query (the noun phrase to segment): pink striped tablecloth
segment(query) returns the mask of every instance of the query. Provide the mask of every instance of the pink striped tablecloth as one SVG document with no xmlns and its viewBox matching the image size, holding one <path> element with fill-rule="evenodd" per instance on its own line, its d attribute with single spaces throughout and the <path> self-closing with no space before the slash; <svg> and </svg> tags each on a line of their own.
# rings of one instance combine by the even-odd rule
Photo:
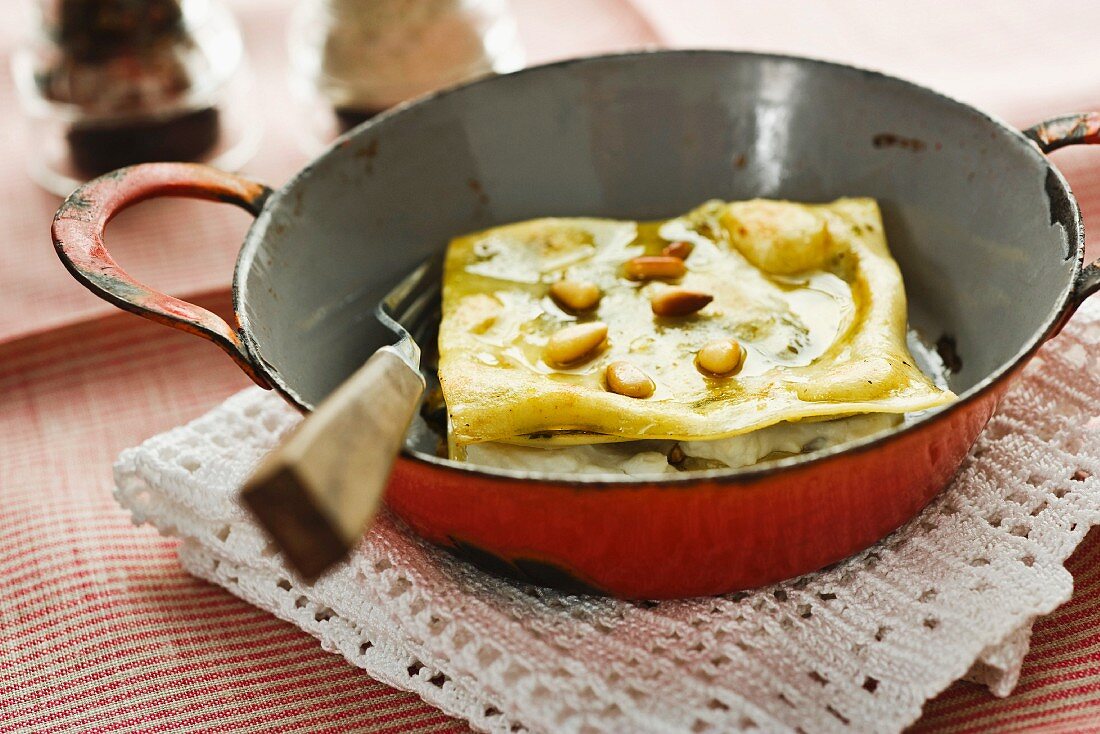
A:
<svg viewBox="0 0 1100 734">
<path fill-rule="evenodd" d="M 319 648 L 313 638 L 182 572 L 171 543 L 146 528 L 135 529 L 111 498 L 110 464 L 121 449 L 200 414 L 247 383 L 215 347 L 112 310 L 77 287 L 54 259 L 46 229 L 58 201 L 29 184 L 21 169 L 20 126 L 10 79 L 0 75 L 0 196 L 6 234 L 0 245 L 0 496 L 0 731 L 319 731 L 467 731 L 413 696 L 389 688 Z M 1063 19 L 1040 14 L 1025 2 L 899 3 L 834 0 L 827 4 L 733 0 L 515 0 L 532 61 L 653 44 L 755 48 L 833 58 L 884 69 L 931 84 L 1023 125 L 1063 111 L 1100 107 L 1094 32 L 1100 25 L 1100 8 L 1078 3 Z M 929 703 L 916 731 L 1100 731 L 1100 533 L 1092 533 L 1069 563 L 1078 585 L 1072 601 L 1037 624 L 1021 682 L 1013 696 L 999 701 L 973 685 L 957 684 Z M 123 266 L 162 289 L 226 312 L 228 278 L 249 217 L 228 207 L 162 200 L 125 213 L 110 227 L 110 244 Z M 236 0 L 260 91 L 256 102 L 269 125 L 262 147 L 247 172 L 277 186 L 304 162 L 286 115 L 284 29 L 290 0 Z M 1057 154 L 1089 218 L 1100 222 L 1100 150 Z M 10 56 L 16 24 L 0 24 L 0 52 Z M 17 17 L 15 0 L 0 0 L 5 17 Z"/>
</svg>

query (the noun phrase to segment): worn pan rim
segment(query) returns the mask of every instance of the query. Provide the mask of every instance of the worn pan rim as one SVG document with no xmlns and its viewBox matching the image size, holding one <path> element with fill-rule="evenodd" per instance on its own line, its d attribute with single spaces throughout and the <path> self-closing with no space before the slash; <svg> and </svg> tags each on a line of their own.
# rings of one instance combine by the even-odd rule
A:
<svg viewBox="0 0 1100 734">
<path fill-rule="evenodd" d="M 1074 267 L 1061 294 L 1039 328 L 1025 340 L 1014 356 L 963 392 L 956 401 L 888 431 L 820 451 L 746 467 L 687 472 L 674 476 L 656 475 L 652 478 L 620 477 L 616 475 L 577 475 L 511 470 L 473 465 L 403 449 L 400 458 L 437 469 L 460 471 L 500 485 L 518 481 L 543 483 L 580 489 L 675 487 L 704 483 L 745 484 L 786 471 L 872 451 L 912 433 L 932 429 L 957 411 L 964 409 L 1015 374 L 1061 326 L 1077 307 L 1072 295 L 1084 261 L 1084 227 L 1079 205 L 1064 176 L 1025 134 L 1002 119 L 932 88 L 875 70 L 837 62 L 790 54 L 700 48 L 696 49 L 648 49 L 577 57 L 530 67 L 505 75 L 509 77 L 585 64 L 661 56 L 717 56 L 806 64 L 899 86 L 923 94 L 974 115 L 1006 134 L 1052 174 L 1068 207 L 1070 227 L 1064 230 Z M 277 370 L 263 359 L 244 305 L 248 297 L 243 275 L 250 269 L 274 211 L 288 192 L 311 175 L 314 168 L 360 135 L 431 102 L 502 78 L 490 76 L 426 94 L 395 106 L 339 137 L 270 196 L 246 234 L 235 264 L 232 289 L 233 305 L 245 350 L 273 388 L 300 411 L 309 412 L 313 407 L 286 384 Z"/>
</svg>

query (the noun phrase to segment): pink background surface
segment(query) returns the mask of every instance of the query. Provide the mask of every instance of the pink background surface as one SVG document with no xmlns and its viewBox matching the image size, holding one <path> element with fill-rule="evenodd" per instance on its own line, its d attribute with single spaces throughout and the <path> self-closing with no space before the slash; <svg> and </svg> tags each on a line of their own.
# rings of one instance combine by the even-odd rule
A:
<svg viewBox="0 0 1100 734">
<path fill-rule="evenodd" d="M 788 52 L 848 62 L 895 73 L 932 86 L 995 113 L 1022 127 L 1062 112 L 1100 108 L 1100 53 L 1095 39 L 1100 28 L 1100 4 L 1076 3 L 1071 16 L 1038 16 L 1035 3 L 990 1 L 913 3 L 831 0 L 827 3 L 716 0 L 513 0 L 531 64 L 576 55 L 657 45 L 723 47 Z M 59 201 L 27 181 L 23 131 L 10 76 L 0 73 L 0 199 L 6 234 L 0 242 L 0 339 L 107 312 L 107 306 L 71 283 L 48 246 L 48 224 Z M 123 213 L 110 229 L 109 246 L 121 265 L 152 285 L 179 297 L 229 284 L 236 252 L 250 219 L 243 213 L 193 202 L 160 201 Z M 267 126 L 258 154 L 243 172 L 276 187 L 307 161 L 293 135 L 294 116 L 286 114 L 288 99 L 285 42 L 289 0 L 237 0 L 230 5 L 237 11 L 258 84 L 257 106 Z M 1058 159 L 1088 214 L 1100 215 L 1100 162 L 1084 150 L 1059 152 Z M 8 21 L 0 26 L 0 54 L 9 57 L 21 24 Z M 2 0 L 3 18 L 21 18 L 19 1 Z"/>
</svg>

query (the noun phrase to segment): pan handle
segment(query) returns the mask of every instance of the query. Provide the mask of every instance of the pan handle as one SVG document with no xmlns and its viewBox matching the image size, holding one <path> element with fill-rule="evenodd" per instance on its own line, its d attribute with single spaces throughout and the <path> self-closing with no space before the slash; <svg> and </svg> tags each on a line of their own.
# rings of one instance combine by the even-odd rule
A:
<svg viewBox="0 0 1100 734">
<path fill-rule="evenodd" d="M 86 183 L 73 192 L 60 207 L 53 221 L 52 234 L 55 249 L 63 264 L 76 279 L 95 294 L 121 308 L 141 316 L 205 338 L 217 344 L 260 386 L 269 387 L 244 347 L 237 331 L 217 315 L 205 309 L 156 291 L 131 277 L 111 257 L 104 244 L 104 230 L 113 217 L 126 208 L 146 199 L 164 196 L 198 198 L 233 204 L 255 215 L 259 214 L 272 191 L 265 185 L 206 166 L 187 163 L 146 163 L 123 168 Z"/>
<path fill-rule="evenodd" d="M 1036 143 L 1045 155 L 1069 145 L 1100 144 L 1100 112 L 1068 114 L 1046 120 L 1023 131 L 1026 136 Z M 1073 300 L 1078 306 L 1090 295 L 1100 289 L 1100 259 L 1083 267 L 1074 283 Z"/>
</svg>

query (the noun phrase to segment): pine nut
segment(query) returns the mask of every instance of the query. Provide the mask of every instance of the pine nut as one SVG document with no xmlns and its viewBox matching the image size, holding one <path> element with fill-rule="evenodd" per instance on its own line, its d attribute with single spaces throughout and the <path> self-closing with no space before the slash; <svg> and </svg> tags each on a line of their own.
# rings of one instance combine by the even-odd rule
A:
<svg viewBox="0 0 1100 734">
<path fill-rule="evenodd" d="M 681 278 L 687 272 L 683 260 L 676 257 L 666 256 L 639 256 L 626 262 L 626 276 L 632 280 L 650 280 L 654 279 L 673 280 Z"/>
<path fill-rule="evenodd" d="M 547 362 L 561 366 L 569 365 L 580 361 L 593 354 L 606 338 L 608 330 L 607 325 L 600 321 L 573 325 L 560 330 L 551 336 L 543 352 Z"/>
<path fill-rule="evenodd" d="M 672 288 L 657 294 L 651 300 L 651 305 L 654 315 L 665 317 L 674 317 L 685 316 L 695 313 L 713 301 L 713 296 L 703 292 L 677 288 Z"/>
<path fill-rule="evenodd" d="M 677 241 L 669 244 L 663 248 L 662 255 L 673 257 L 683 260 L 688 259 L 694 248 L 694 244 L 687 241 Z"/>
<path fill-rule="evenodd" d="M 593 283 L 583 281 L 561 280 L 552 284 L 549 289 L 549 293 L 555 302 L 564 309 L 573 313 L 579 313 L 589 311 L 597 306 L 602 296 L 600 289 Z"/>
<path fill-rule="evenodd" d="M 700 349 L 696 357 L 696 367 L 706 374 L 717 375 L 727 375 L 736 373 L 743 365 L 746 354 L 744 347 L 734 340 L 730 339 L 719 339 L 708 342 Z"/>
<path fill-rule="evenodd" d="M 608 387 L 612 392 L 629 397 L 643 399 L 652 396 L 655 391 L 655 383 L 640 369 L 628 362 L 618 361 L 609 365 L 606 370 L 606 378 Z"/>
</svg>

